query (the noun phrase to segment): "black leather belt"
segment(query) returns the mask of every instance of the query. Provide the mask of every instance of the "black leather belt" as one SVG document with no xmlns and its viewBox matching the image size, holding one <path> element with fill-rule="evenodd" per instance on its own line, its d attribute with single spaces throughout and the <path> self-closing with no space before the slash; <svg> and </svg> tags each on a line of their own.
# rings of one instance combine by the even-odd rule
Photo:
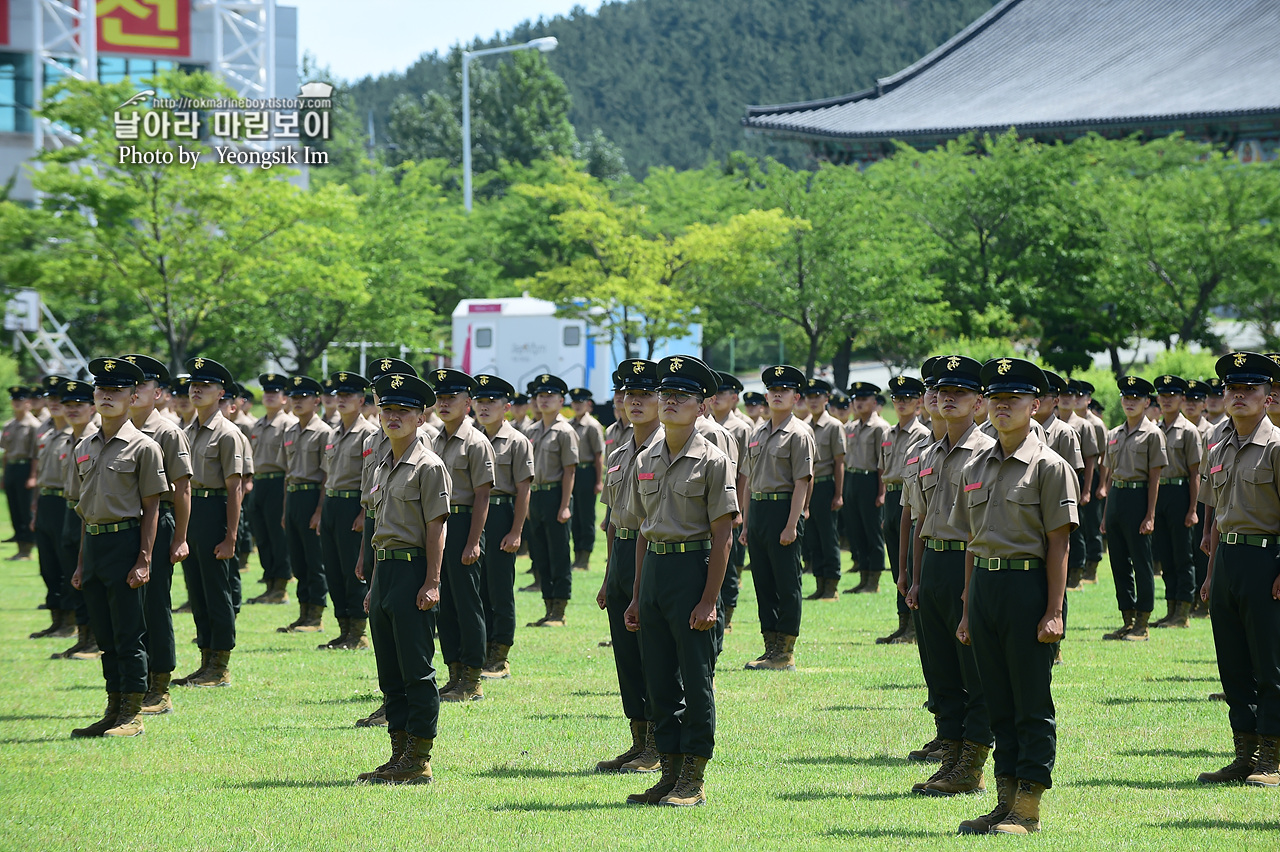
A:
<svg viewBox="0 0 1280 852">
<path fill-rule="evenodd" d="M 846 467 L 846 472 L 848 473 L 866 475 L 874 475 L 878 471 L 874 470 L 859 469 L 850 467 Z"/>
<path fill-rule="evenodd" d="M 1033 570 L 1042 568 L 1044 564 L 1042 559 L 1011 559 L 974 557 L 974 566 L 991 571 L 1014 570 Z"/>
<path fill-rule="evenodd" d="M 396 560 L 401 561 L 411 561 L 416 558 L 424 556 L 426 552 L 421 548 L 409 548 L 393 550 L 379 549 L 375 550 L 375 560 L 379 562 Z"/>
<path fill-rule="evenodd" d="M 712 542 L 708 540 L 696 540 L 698 541 L 680 542 L 647 542 L 647 551 L 660 555 L 708 550 L 712 548 Z"/>
<path fill-rule="evenodd" d="M 140 521 L 134 519 L 130 519 L 116 523 L 104 524 L 85 524 L 85 532 L 89 535 L 97 535 L 122 531 L 132 529 L 140 526 Z"/>
</svg>

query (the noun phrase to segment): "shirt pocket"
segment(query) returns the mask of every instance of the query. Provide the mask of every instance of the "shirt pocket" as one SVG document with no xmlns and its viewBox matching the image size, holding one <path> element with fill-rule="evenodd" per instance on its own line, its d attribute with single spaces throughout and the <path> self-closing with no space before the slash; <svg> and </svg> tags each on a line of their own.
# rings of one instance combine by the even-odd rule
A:
<svg viewBox="0 0 1280 852">
<path fill-rule="evenodd" d="M 1040 488 L 1036 485 L 1020 485 L 1010 488 L 1006 499 L 1011 503 L 1027 506 L 1035 506 L 1040 504 Z"/>
<path fill-rule="evenodd" d="M 1251 508 L 1268 505 L 1268 493 L 1274 496 L 1274 489 L 1269 487 L 1274 481 L 1274 470 L 1267 468 L 1252 468 L 1241 471 L 1240 478 L 1248 486 L 1240 489 L 1240 495 L 1245 505 Z"/>
<path fill-rule="evenodd" d="M 413 484 L 406 484 L 394 486 L 388 492 L 390 498 L 398 501 L 413 502 L 421 502 L 421 491 L 420 486 Z"/>
<path fill-rule="evenodd" d="M 963 495 L 966 500 L 969 507 L 974 508 L 982 506 L 988 502 L 990 495 L 991 488 L 989 487 L 975 489 L 968 492 Z"/>
<path fill-rule="evenodd" d="M 688 498 L 700 498 L 706 495 L 707 487 L 705 481 L 699 480 L 685 480 L 677 482 L 672 489 L 678 495 Z"/>
<path fill-rule="evenodd" d="M 133 459 L 118 458 L 111 461 L 107 466 L 108 470 L 118 474 L 131 474 L 136 472 L 137 468 L 137 461 Z"/>
</svg>

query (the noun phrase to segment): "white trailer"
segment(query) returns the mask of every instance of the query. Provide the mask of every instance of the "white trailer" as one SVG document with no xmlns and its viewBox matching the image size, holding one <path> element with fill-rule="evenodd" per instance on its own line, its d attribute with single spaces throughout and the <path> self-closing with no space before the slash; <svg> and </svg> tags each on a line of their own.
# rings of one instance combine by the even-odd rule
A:
<svg viewBox="0 0 1280 852">
<path fill-rule="evenodd" d="M 610 341 L 607 334 L 584 319 L 557 317 L 555 303 L 529 297 L 489 299 L 469 299 L 460 301 L 452 315 L 452 361 L 454 368 L 472 375 L 486 373 L 501 376 L 522 393 L 530 380 L 546 372 L 558 376 L 571 387 L 588 387 L 597 400 L 607 400 L 612 394 L 611 376 L 620 361 L 646 353 L 624 354 L 622 341 Z M 694 325 L 686 338 L 661 342 L 654 352 L 655 361 L 669 354 L 701 355 L 701 326 Z"/>
</svg>

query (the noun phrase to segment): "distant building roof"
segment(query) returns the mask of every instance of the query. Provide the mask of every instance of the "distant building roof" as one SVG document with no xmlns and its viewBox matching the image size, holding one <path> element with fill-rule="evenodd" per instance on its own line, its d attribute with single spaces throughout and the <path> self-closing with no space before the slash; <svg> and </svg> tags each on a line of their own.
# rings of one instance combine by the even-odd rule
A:
<svg viewBox="0 0 1280 852">
<path fill-rule="evenodd" d="M 1002 132 L 1013 126 L 1031 136 L 1077 135 L 1094 129 L 1109 135 L 1188 129 L 1189 135 L 1224 133 L 1220 122 L 1228 120 L 1227 133 L 1280 132 L 1280 1 L 1266 0 L 1001 0 L 985 15 L 918 62 L 865 91 L 824 100 L 748 108 L 743 124 L 751 130 L 815 143 L 844 141 L 843 148 L 870 153 L 875 149 L 892 150 L 890 139 L 932 144 L 971 131 Z"/>
</svg>

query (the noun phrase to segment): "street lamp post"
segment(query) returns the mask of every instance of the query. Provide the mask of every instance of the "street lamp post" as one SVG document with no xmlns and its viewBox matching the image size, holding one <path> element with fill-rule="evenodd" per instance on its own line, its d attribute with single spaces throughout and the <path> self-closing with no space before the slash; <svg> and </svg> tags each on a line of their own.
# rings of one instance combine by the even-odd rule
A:
<svg viewBox="0 0 1280 852">
<path fill-rule="evenodd" d="M 470 119 L 469 74 L 469 64 L 472 59 L 488 55 L 512 52 L 521 50 L 534 49 L 544 52 L 552 52 L 558 45 L 558 40 L 554 37 L 545 37 L 530 41 L 524 44 L 504 46 L 476 51 L 462 51 L 462 127 L 463 137 L 464 205 L 467 214 L 472 211 L 472 153 Z"/>
</svg>

